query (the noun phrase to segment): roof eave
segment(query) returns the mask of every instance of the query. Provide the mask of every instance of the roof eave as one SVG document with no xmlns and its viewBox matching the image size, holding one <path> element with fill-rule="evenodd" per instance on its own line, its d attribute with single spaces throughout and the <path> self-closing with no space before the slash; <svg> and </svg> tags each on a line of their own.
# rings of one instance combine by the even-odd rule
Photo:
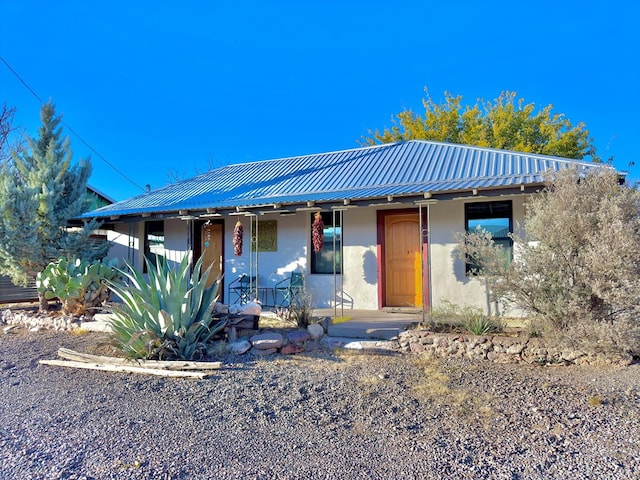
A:
<svg viewBox="0 0 640 480">
<path fill-rule="evenodd" d="M 288 214 L 310 211 L 329 210 L 345 208 L 363 207 L 392 208 L 402 205 L 415 205 L 426 200 L 439 201 L 495 197 L 499 196 L 536 193 L 543 187 L 543 183 L 524 184 L 486 188 L 469 188 L 454 190 L 422 191 L 409 194 L 395 195 L 385 195 L 362 198 L 339 198 L 321 201 L 311 200 L 283 203 L 279 202 L 256 204 L 241 204 L 230 206 L 219 206 L 206 208 L 153 211 L 152 210 L 125 212 L 92 216 L 73 219 L 73 223 L 81 224 L 92 219 L 96 219 L 100 222 L 117 223 L 127 223 L 143 221 L 175 219 L 190 220 L 203 220 L 228 216 L 250 215 Z"/>
</svg>

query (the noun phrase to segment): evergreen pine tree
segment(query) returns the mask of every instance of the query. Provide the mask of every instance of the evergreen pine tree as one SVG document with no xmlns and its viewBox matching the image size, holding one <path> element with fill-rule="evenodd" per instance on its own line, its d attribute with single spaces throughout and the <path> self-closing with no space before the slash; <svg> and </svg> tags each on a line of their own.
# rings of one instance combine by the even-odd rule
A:
<svg viewBox="0 0 640 480">
<path fill-rule="evenodd" d="M 88 209 L 87 181 L 91 172 L 89 160 L 73 165 L 69 139 L 61 136 L 60 118 L 55 115 L 55 106 L 50 102 L 42 106 L 40 115 L 42 123 L 37 140 L 27 136 L 27 149 L 11 152 L 11 160 L 3 164 L 0 173 L 0 272 L 10 276 L 14 284 L 26 286 L 50 262 L 64 257 L 93 259 L 105 256 L 107 245 L 98 246 L 87 238 L 97 225 L 93 223 L 85 224 L 84 229 L 67 229 L 67 221 L 79 215 Z M 48 304 L 43 294 L 39 294 L 40 310 L 46 310 Z"/>
</svg>

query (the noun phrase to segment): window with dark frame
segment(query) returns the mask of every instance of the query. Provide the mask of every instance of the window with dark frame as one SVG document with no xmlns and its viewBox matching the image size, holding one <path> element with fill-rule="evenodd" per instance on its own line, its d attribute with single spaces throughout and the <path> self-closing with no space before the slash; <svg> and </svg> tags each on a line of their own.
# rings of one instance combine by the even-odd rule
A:
<svg viewBox="0 0 640 480">
<path fill-rule="evenodd" d="M 315 252 L 312 247 L 310 252 L 311 258 L 311 274 L 334 274 L 334 261 L 335 263 L 335 272 L 341 274 L 341 234 L 340 215 L 336 213 L 335 217 L 336 225 L 333 224 L 334 217 L 333 212 L 321 212 L 322 219 L 324 226 L 324 242 L 323 247 L 320 252 Z M 315 214 L 311 214 L 311 222 L 313 223 Z M 334 236 L 335 238 L 335 252 L 334 249 Z M 311 237 L 311 245 L 314 243 Z"/>
<path fill-rule="evenodd" d="M 165 239 L 164 226 L 164 221 L 149 221 L 145 223 L 144 246 L 144 255 L 154 267 L 157 265 L 157 256 L 164 256 L 164 243 Z M 147 274 L 147 266 L 145 261 L 143 267 L 143 272 Z"/>
<path fill-rule="evenodd" d="M 513 233 L 513 218 L 512 201 L 507 201 L 475 202 L 465 204 L 465 232 L 471 233 L 480 229 L 490 233 L 495 244 L 502 246 L 505 253 L 506 261 L 510 262 L 512 258 L 513 246 L 513 241 L 510 235 Z M 478 267 L 472 263 L 466 263 L 466 274 L 478 269 Z"/>
</svg>

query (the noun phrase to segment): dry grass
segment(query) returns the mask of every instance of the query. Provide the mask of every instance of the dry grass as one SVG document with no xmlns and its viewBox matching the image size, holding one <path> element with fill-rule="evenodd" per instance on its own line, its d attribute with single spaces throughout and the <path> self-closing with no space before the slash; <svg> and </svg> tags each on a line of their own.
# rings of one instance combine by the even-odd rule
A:
<svg viewBox="0 0 640 480">
<path fill-rule="evenodd" d="M 384 381 L 384 377 L 381 375 L 368 374 L 358 378 L 358 383 L 362 389 L 361 393 L 365 396 L 368 396 L 373 394 L 376 386 L 380 385 Z"/>
<path fill-rule="evenodd" d="M 415 360 L 417 366 L 421 369 L 423 374 L 419 381 L 413 387 L 414 395 L 419 401 L 449 408 L 458 415 L 466 419 L 475 417 L 481 420 L 486 428 L 494 413 L 491 403 L 491 396 L 485 394 L 481 395 L 466 390 L 450 387 L 450 377 L 444 373 L 438 360 L 425 354 Z"/>
<path fill-rule="evenodd" d="M 259 328 L 291 328 L 291 323 L 275 315 L 261 315 L 259 318 Z"/>
<path fill-rule="evenodd" d="M 74 336 L 82 336 L 86 335 L 90 333 L 90 330 L 89 330 L 85 328 L 75 328 L 70 331 L 70 334 Z"/>
<path fill-rule="evenodd" d="M 603 402 L 603 398 L 597 395 L 590 395 L 592 396 L 588 396 L 587 401 L 590 407 L 598 407 L 602 406 Z"/>
<path fill-rule="evenodd" d="M 357 349 L 345 348 L 336 348 L 332 351 L 335 357 L 342 362 L 347 363 L 352 363 L 358 361 L 362 359 L 364 354 L 362 350 Z"/>
</svg>

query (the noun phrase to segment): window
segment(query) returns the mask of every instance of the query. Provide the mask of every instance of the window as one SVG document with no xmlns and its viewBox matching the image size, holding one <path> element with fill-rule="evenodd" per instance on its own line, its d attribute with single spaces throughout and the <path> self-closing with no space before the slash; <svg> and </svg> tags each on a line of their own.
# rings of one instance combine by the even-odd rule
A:
<svg viewBox="0 0 640 480">
<path fill-rule="evenodd" d="M 497 201 L 495 202 L 487 202 L 469 203 L 465 204 L 465 228 L 466 232 L 470 233 L 479 229 L 489 232 L 492 236 L 494 243 L 503 247 L 505 254 L 505 261 L 510 262 L 512 258 L 513 242 L 510 235 L 513 231 L 512 206 L 512 201 Z M 466 273 L 478 268 L 472 263 L 466 263 Z"/>
<path fill-rule="evenodd" d="M 334 217 L 333 212 L 321 212 L 322 220 L 324 224 L 324 244 L 321 252 L 315 252 L 311 247 L 311 274 L 334 274 L 334 261 L 336 273 L 341 273 L 341 236 L 340 213 L 335 214 L 336 225 L 334 226 L 333 221 Z M 311 214 L 311 223 L 313 224 L 315 214 Z M 334 236 L 335 238 L 335 252 L 334 249 Z M 311 237 L 311 246 L 314 240 Z"/>
<path fill-rule="evenodd" d="M 157 256 L 164 256 L 164 221 L 149 221 L 145 223 L 144 251 L 144 255 L 152 265 L 156 266 Z M 147 273 L 146 261 L 143 266 L 143 272 Z"/>
</svg>

